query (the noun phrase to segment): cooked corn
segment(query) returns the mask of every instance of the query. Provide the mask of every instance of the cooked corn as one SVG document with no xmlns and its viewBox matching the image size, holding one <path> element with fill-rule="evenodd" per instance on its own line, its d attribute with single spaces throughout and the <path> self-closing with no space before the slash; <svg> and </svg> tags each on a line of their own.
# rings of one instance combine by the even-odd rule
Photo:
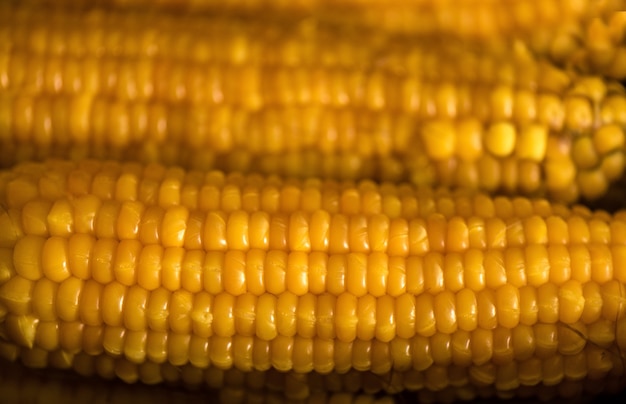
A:
<svg viewBox="0 0 626 404">
<path fill-rule="evenodd" d="M 523 385 L 621 376 L 625 339 L 626 216 L 527 199 L 419 190 L 411 186 L 361 182 L 283 181 L 278 178 L 192 171 L 133 163 L 53 161 L 23 164 L 0 174 L 0 339 L 0 356 L 34 367 L 76 367 L 79 373 L 153 382 L 169 380 L 167 366 L 190 367 L 192 374 L 208 369 L 269 370 L 324 373 L 355 370 L 381 376 L 393 371 L 417 372 L 428 381 L 425 387 L 436 392 L 452 384 L 451 368 L 468 375 L 464 384 L 509 391 Z"/>
<path fill-rule="evenodd" d="M 5 48 L 0 50 L 0 162 L 6 166 L 18 161 L 55 157 L 91 157 L 180 164 L 190 168 L 233 170 L 290 176 L 410 181 L 418 185 L 459 186 L 509 194 L 544 195 L 563 201 L 599 198 L 623 172 L 626 92 L 619 83 L 570 73 L 530 54 L 523 44 L 499 53 L 469 50 L 457 44 L 444 46 L 372 32 L 367 33 L 323 24 L 284 22 L 270 24 L 248 19 L 188 15 L 183 18 L 165 14 L 101 9 L 51 11 L 14 6 L 6 13 Z"/>
<path fill-rule="evenodd" d="M 192 402 L 206 402 L 208 396 L 212 402 L 228 404 L 247 403 L 331 404 L 393 404 L 392 397 L 378 397 L 341 389 L 333 389 L 333 383 L 328 383 L 327 389 L 320 377 L 321 383 L 310 382 L 310 388 L 302 389 L 302 378 L 295 375 L 284 377 L 277 373 L 251 373 L 245 374 L 235 371 L 206 371 L 206 387 L 197 385 L 194 391 L 182 388 L 158 386 L 148 386 L 139 384 L 129 385 L 124 383 L 80 377 L 63 372 L 48 369 L 41 371 L 29 369 L 6 362 L 0 361 L 0 394 L 4 404 L 15 404 L 41 402 L 52 403 L 83 404 L 89 402 L 116 404 L 143 403 L 170 404 L 180 404 Z M 180 373 L 191 380 L 194 373 L 186 368 Z M 295 389 L 284 383 L 285 378 L 300 388 Z M 172 369 L 175 375 L 177 370 Z"/>
<path fill-rule="evenodd" d="M 442 36 L 454 38 L 475 39 L 489 41 L 499 37 L 526 36 L 538 40 L 555 31 L 555 26 L 575 25 L 604 11 L 614 9 L 620 5 L 621 0 L 583 2 L 575 0 L 547 0 L 540 2 L 532 0 L 510 0 L 505 2 L 478 0 L 414 0 L 384 0 L 246 0 L 217 1 L 213 0 L 160 0 L 156 1 L 140 0 L 24 0 L 36 5 L 54 5 L 123 7 L 144 9 L 157 6 L 169 11 L 196 11 L 225 12 L 252 15 L 269 10 L 274 12 L 287 14 L 294 18 L 315 17 L 341 25 L 353 25 L 362 28 L 375 28 L 405 35 Z M 531 35 L 540 30 L 541 34 Z"/>
</svg>

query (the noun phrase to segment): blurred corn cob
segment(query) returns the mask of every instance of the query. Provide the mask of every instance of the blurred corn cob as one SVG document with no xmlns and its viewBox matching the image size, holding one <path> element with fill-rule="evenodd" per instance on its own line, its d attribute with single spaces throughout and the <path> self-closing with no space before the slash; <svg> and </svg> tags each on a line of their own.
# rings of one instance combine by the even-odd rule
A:
<svg viewBox="0 0 626 404">
<path fill-rule="evenodd" d="M 62 5 L 78 7 L 95 6 L 142 9 L 157 7 L 171 12 L 182 11 L 229 13 L 240 15 L 254 15 L 268 10 L 295 18 L 306 18 L 311 17 L 335 24 L 363 28 L 372 28 L 397 34 L 415 36 L 436 36 L 469 40 L 490 41 L 501 39 L 521 38 L 543 44 L 560 26 L 576 27 L 593 18 L 609 12 L 625 8 L 623 0 L 602 0 L 592 1 L 570 0 L 508 0 L 504 1 L 484 0 L 392 0 L 388 1 L 372 0 L 230 0 L 223 1 L 207 0 L 50 0 L 26 0 L 29 4 L 42 5 Z"/>
<path fill-rule="evenodd" d="M 559 64 L 566 65 L 583 72 L 590 72 L 612 78 L 622 80 L 626 79 L 626 3 L 617 11 L 609 12 L 588 20 L 583 24 L 572 27 L 565 27 L 549 39 L 544 42 L 550 45 L 545 53 Z"/>
<path fill-rule="evenodd" d="M 459 186 L 497 192 L 545 195 L 564 201 L 599 198 L 623 172 L 626 92 L 618 82 L 607 81 L 597 76 L 582 76 L 559 68 L 531 54 L 521 42 L 509 50 L 473 50 L 460 43 L 405 39 L 378 32 L 335 27 L 308 20 L 298 24 L 281 20 L 270 23 L 244 19 L 97 9 L 88 12 L 5 6 L 0 54 L 0 127 L 1 163 L 6 166 L 17 161 L 57 156 L 114 158 L 182 165 L 193 168 L 214 168 L 290 176 L 410 181 L 418 185 Z"/>
</svg>

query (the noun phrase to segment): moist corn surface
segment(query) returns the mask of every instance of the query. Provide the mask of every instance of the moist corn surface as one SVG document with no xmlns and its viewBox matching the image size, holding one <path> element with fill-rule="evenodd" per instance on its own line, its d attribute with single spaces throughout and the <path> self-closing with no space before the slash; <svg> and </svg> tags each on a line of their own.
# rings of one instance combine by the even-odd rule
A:
<svg viewBox="0 0 626 404">
<path fill-rule="evenodd" d="M 296 20 L 270 15 L 269 21 L 252 17 L 197 14 L 170 14 L 156 9 L 146 14 L 136 9 L 50 9 L 8 4 L 0 15 L 5 26 L 0 37 L 0 150 L 0 165 L 7 167 L 16 162 L 57 157 L 78 159 L 89 157 L 183 165 L 187 168 L 216 169 L 300 177 L 408 181 L 418 185 L 462 187 L 497 193 L 543 196 L 568 203 L 583 197 L 590 200 L 602 196 L 623 173 L 626 91 L 619 82 L 561 67 L 529 51 L 529 46 L 517 41 L 513 46 L 473 46 L 461 41 L 399 36 L 316 20 Z"/>
<path fill-rule="evenodd" d="M 132 382 L 158 383 L 168 381 L 175 369 L 189 369 L 174 379 L 188 385 L 203 380 L 210 369 L 328 374 L 402 375 L 396 389 L 439 391 L 459 381 L 460 386 L 486 386 L 505 392 L 540 383 L 549 386 L 565 381 L 622 378 L 626 268 L 626 215 L 549 203 L 540 199 L 491 197 L 481 194 L 417 189 L 412 185 L 375 184 L 369 181 L 351 182 L 282 180 L 277 177 L 194 171 L 133 163 L 52 161 L 23 164 L 0 174 L 1 225 L 0 252 L 0 355 L 35 368 L 50 366 Z M 414 385 L 405 378 L 424 378 L 423 384 Z"/>
</svg>

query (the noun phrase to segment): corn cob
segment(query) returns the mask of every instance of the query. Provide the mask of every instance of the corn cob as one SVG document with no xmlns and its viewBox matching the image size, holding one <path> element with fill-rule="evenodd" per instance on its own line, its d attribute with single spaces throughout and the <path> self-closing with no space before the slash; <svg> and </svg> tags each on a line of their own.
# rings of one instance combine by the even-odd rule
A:
<svg viewBox="0 0 626 404">
<path fill-rule="evenodd" d="M 0 173 L 0 356 L 33 367 L 73 368 L 80 374 L 122 379 L 128 382 L 203 381 L 212 369 L 237 369 L 244 372 L 274 370 L 313 375 L 356 371 L 394 381 L 392 391 L 486 386 L 507 393 L 521 386 L 552 385 L 567 381 L 623 378 L 621 349 L 625 346 L 624 299 L 626 276 L 626 216 L 527 199 L 420 190 L 408 185 L 321 181 L 283 181 L 276 177 L 228 175 L 128 163 L 54 161 L 24 164 Z"/>
<path fill-rule="evenodd" d="M 554 60 L 562 64 L 569 65 L 581 71 L 591 72 L 620 80 L 626 79 L 626 28 L 626 5 L 622 4 L 617 10 L 594 17 L 576 29 L 566 29 L 551 38 L 549 53 Z"/>
<path fill-rule="evenodd" d="M 619 83 L 603 81 L 600 77 L 573 75 L 529 54 L 523 45 L 496 55 L 465 50 L 461 44 L 437 47 L 378 33 L 364 33 L 325 25 L 267 24 L 256 21 L 190 16 L 179 18 L 158 13 L 148 14 L 105 10 L 49 12 L 21 7 L 5 14 L 7 46 L 0 56 L 0 139 L 2 164 L 47 157 L 98 157 L 185 165 L 191 168 L 213 168 L 289 176 L 408 181 L 421 185 L 459 186 L 497 192 L 547 196 L 569 202 L 581 195 L 591 200 L 601 196 L 623 171 L 626 92 Z M 149 26 L 160 27 L 158 36 Z M 121 47 L 120 37 L 130 43 Z"/>
<path fill-rule="evenodd" d="M 447 0 L 440 1 L 424 0 L 411 1 L 349 0 L 334 1 L 328 0 L 307 0 L 289 1 L 281 0 L 225 1 L 203 0 L 97 0 L 93 1 L 77 0 L 27 0 L 32 5 L 56 5 L 61 4 L 80 7 L 97 5 L 107 7 L 132 8 L 144 9 L 157 6 L 169 11 L 208 11 L 216 13 L 235 13 L 241 15 L 251 15 L 269 10 L 299 18 L 314 17 L 340 25 L 352 25 L 364 28 L 374 28 L 404 35 L 442 36 L 489 41 L 499 37 L 528 36 L 540 30 L 545 35 L 553 32 L 555 26 L 575 25 L 607 9 L 616 9 L 622 0 L 583 2 L 575 0 L 549 0 L 538 2 L 531 0 L 514 0 L 505 2 L 478 0 L 459 1 Z"/>
</svg>

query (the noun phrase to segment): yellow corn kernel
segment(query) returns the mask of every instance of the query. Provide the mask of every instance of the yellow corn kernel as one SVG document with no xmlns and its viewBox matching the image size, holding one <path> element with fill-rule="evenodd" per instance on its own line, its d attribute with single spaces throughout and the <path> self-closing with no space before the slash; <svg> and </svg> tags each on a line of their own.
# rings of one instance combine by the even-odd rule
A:
<svg viewBox="0 0 626 404">
<path fill-rule="evenodd" d="M 301 182 L 283 183 L 281 179 L 215 174 L 203 178 L 222 187 L 229 183 L 229 194 L 266 187 L 269 182 L 286 199 L 258 218 L 268 242 L 254 240 L 254 203 L 249 213 L 235 200 L 233 210 L 221 204 L 209 207 L 193 200 L 191 191 L 176 203 L 147 215 L 160 200 L 136 201 L 142 214 L 132 227 L 161 233 L 149 241 L 121 235 L 136 233 L 98 223 L 99 209 L 110 212 L 120 209 L 135 192 L 84 194 L 103 201 L 82 205 L 82 215 L 95 217 L 95 224 L 67 235 L 55 235 L 44 222 L 31 222 L 36 234 L 18 234 L 14 247 L 2 247 L 0 257 L 3 276 L 0 288 L 0 331 L 7 342 L 36 350 L 23 353 L 26 363 L 75 366 L 88 374 L 88 365 L 74 358 L 88 356 L 101 363 L 95 373 L 128 380 L 164 380 L 201 383 L 205 369 L 292 372 L 370 372 L 381 377 L 401 365 L 405 372 L 423 372 L 424 382 L 436 386 L 477 377 L 494 387 L 514 384 L 511 362 L 518 366 L 521 384 L 527 361 L 537 359 L 548 384 L 564 377 L 564 360 L 554 356 L 585 353 L 592 343 L 609 350 L 619 344 L 619 321 L 624 315 L 621 254 L 623 216 L 523 198 L 475 196 L 449 191 L 420 190 L 406 186 L 307 181 L 307 186 L 327 195 L 326 207 L 303 215 Z M 185 229 L 195 219 L 196 248 L 185 247 L 186 236 L 166 240 L 162 223 L 169 222 L 176 230 Z M 30 209 L 36 216 L 41 195 L 34 195 L 17 209 L 18 217 Z M 363 211 L 364 193 L 380 197 L 381 210 Z M 115 163 L 108 163 L 106 173 L 93 169 L 94 176 L 115 178 Z M 61 197 L 73 210 L 82 203 L 70 193 Z M 146 168 L 142 178 L 166 178 L 155 169 Z M 570 326 L 590 337 L 582 341 L 567 333 Z M 158 363 L 161 376 L 149 372 L 147 363 Z M 62 170 L 51 161 L 46 171 Z M 45 257 L 47 262 L 33 262 L 32 256 Z M 0 199 L 8 195 L 0 181 Z M 116 360 L 96 359 L 104 355 L 114 355 Z M 489 368 L 507 369 L 499 376 Z M 203 183 L 195 173 L 197 191 Z M 179 175 L 184 184 L 188 172 Z M 104 239 L 97 234 L 106 227 Z M 217 225 L 207 230 L 206 222 Z"/>
</svg>

